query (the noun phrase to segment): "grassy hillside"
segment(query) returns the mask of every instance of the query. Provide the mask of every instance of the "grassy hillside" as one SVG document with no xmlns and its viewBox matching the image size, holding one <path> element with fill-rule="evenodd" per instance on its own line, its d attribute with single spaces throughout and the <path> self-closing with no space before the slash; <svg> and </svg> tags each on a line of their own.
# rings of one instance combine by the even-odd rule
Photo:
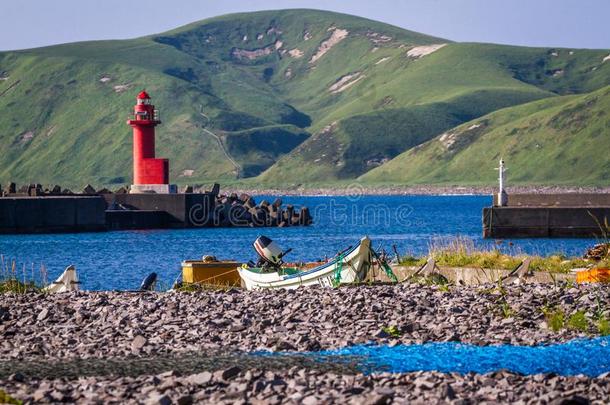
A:
<svg viewBox="0 0 610 405">
<path fill-rule="evenodd" d="M 428 142 L 405 152 L 386 164 L 367 173 L 361 177 L 362 182 L 376 184 L 457 184 L 480 185 L 494 183 L 497 178 L 497 171 L 493 170 L 500 158 L 504 158 L 509 168 L 507 174 L 509 184 L 607 185 L 610 181 L 610 160 L 606 151 L 610 149 L 610 85 L 586 95 L 556 97 L 500 110 L 450 130 Z"/>
<path fill-rule="evenodd" d="M 160 110 L 163 123 L 158 129 L 158 155 L 170 158 L 171 178 L 178 183 L 245 181 L 254 184 L 282 186 L 355 179 L 445 131 L 499 109 L 543 99 L 595 91 L 610 84 L 610 62 L 601 62 L 609 51 L 530 48 L 477 44 L 459 44 L 354 16 L 313 10 L 287 10 L 227 15 L 198 22 L 168 32 L 131 40 L 83 42 L 0 54 L 0 181 L 59 183 L 68 185 L 129 183 L 131 175 L 131 132 L 125 121 L 139 90 L 145 87 Z"/>
</svg>

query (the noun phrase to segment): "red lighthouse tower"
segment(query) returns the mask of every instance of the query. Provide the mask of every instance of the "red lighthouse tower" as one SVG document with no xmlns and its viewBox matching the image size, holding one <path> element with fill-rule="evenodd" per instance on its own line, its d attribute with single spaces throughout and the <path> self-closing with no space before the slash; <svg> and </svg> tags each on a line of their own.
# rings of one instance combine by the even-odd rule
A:
<svg viewBox="0 0 610 405">
<path fill-rule="evenodd" d="M 161 123 L 158 117 L 158 112 L 151 103 L 150 96 L 143 90 L 137 97 L 137 102 L 134 108 L 134 116 L 126 122 L 133 128 L 133 184 L 130 191 L 132 193 L 152 192 L 161 193 L 168 193 L 175 192 L 175 188 L 169 184 L 169 159 L 155 158 L 155 127 Z"/>
</svg>

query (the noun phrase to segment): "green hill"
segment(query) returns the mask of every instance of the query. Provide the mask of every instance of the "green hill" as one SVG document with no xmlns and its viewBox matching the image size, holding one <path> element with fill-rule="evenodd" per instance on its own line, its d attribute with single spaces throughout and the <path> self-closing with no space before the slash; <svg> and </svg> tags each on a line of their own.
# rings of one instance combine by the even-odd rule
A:
<svg viewBox="0 0 610 405">
<path fill-rule="evenodd" d="M 380 167 L 370 171 L 359 179 L 365 183 L 380 184 L 461 184 L 478 185 L 495 183 L 498 172 L 493 170 L 501 157 L 508 162 L 509 170 L 507 174 L 510 184 L 547 184 L 588 186 L 607 185 L 610 181 L 610 160 L 607 152 L 610 147 L 610 85 L 600 90 L 585 95 L 554 97 L 500 110 L 450 130 L 437 137 L 402 154 Z"/>
<path fill-rule="evenodd" d="M 592 92 L 610 84 L 610 62 L 603 62 L 609 51 L 511 47 L 486 44 L 460 44 L 354 16 L 314 10 L 287 10 L 227 15 L 198 22 L 168 32 L 131 40 L 83 42 L 0 54 L 0 179 L 76 185 L 91 183 L 110 185 L 131 182 L 131 132 L 125 121 L 139 89 L 146 88 L 161 113 L 163 125 L 158 128 L 158 155 L 170 158 L 171 178 L 177 183 L 246 182 L 252 185 L 287 185 L 350 181 L 374 169 L 366 181 L 376 181 L 375 174 L 400 154 L 462 124 L 499 109 L 543 99 L 551 101 L 567 95 Z M 446 179 L 427 177 L 431 183 Z M 398 183 L 413 180 L 395 177 Z"/>
</svg>

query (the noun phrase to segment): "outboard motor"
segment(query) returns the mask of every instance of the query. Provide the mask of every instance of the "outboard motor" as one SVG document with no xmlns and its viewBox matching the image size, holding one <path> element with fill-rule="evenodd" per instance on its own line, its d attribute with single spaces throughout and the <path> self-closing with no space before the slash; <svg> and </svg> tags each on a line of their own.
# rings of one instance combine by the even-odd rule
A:
<svg viewBox="0 0 610 405">
<path fill-rule="evenodd" d="M 140 287 L 140 291 L 154 291 L 157 279 L 157 274 L 154 272 L 145 277 Z"/>
<path fill-rule="evenodd" d="M 265 268 L 279 268 L 283 263 L 282 258 L 293 249 L 289 249 L 283 252 L 276 243 L 266 236 L 260 236 L 254 241 L 253 246 L 259 256 L 258 266 Z"/>
</svg>

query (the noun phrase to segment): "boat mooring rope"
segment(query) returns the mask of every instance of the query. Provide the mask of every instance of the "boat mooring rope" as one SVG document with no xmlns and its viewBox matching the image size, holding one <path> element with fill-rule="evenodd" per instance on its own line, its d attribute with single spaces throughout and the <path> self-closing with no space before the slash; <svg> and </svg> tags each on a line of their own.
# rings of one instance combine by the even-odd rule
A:
<svg viewBox="0 0 610 405">
<path fill-rule="evenodd" d="M 390 279 L 393 282 L 397 283 L 398 279 L 390 267 L 385 260 L 382 260 L 375 250 L 372 248 L 370 249 L 373 255 L 377 260 L 379 264 L 384 270 L 386 274 Z"/>
<path fill-rule="evenodd" d="M 343 260 L 344 258 L 343 253 L 340 253 L 338 258 L 337 261 L 337 266 L 335 272 L 335 277 L 334 284 L 333 282 L 334 287 L 338 287 L 340 284 L 341 280 L 341 276 L 343 265 Z"/>
</svg>

